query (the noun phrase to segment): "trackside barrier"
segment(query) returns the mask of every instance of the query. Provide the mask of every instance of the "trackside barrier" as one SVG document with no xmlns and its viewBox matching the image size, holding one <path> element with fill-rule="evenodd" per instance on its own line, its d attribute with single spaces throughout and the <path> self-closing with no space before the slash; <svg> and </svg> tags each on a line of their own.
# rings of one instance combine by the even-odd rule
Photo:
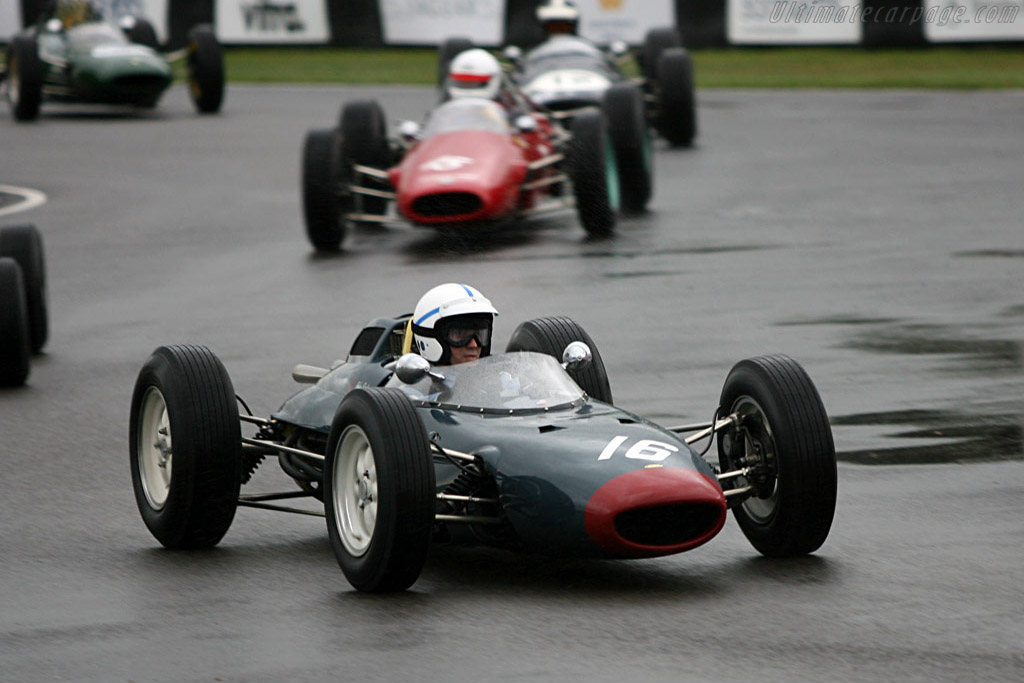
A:
<svg viewBox="0 0 1024 683">
<path fill-rule="evenodd" d="M 832 44 L 871 47 L 916 46 L 953 43 L 1018 43 L 1024 41 L 1024 0 L 663 0 L 672 5 L 684 44 L 692 48 L 756 45 Z M 432 8 L 452 15 L 502 13 L 488 39 L 462 31 L 458 21 L 452 21 L 451 35 L 469 35 L 481 43 L 533 45 L 543 38 L 533 16 L 539 0 L 104 0 L 115 8 L 134 7 L 160 12 L 161 17 L 149 16 L 171 48 L 185 44 L 189 28 L 198 23 L 215 23 L 220 39 L 227 44 L 324 44 L 349 47 L 374 47 L 388 44 L 387 22 L 393 34 L 400 35 L 403 12 L 423 14 Z M 0 43 L 22 27 L 35 21 L 51 0 L 1 0 L 0 5 Z M 618 13 L 643 19 L 657 0 L 585 0 L 610 17 Z M 408 43 L 407 30 L 403 39 L 391 42 Z M 436 44 L 436 39 L 424 40 L 424 45 Z"/>
</svg>

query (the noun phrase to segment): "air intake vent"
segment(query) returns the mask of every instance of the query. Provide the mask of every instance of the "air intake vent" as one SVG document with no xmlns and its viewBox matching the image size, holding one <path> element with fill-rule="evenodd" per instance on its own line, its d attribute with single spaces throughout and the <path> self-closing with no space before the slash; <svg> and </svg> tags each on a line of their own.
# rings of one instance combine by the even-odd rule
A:
<svg viewBox="0 0 1024 683">
<path fill-rule="evenodd" d="M 451 192 L 447 193 L 439 193 L 420 197 L 414 200 L 412 208 L 417 215 L 428 217 L 438 217 L 467 215 L 475 213 L 482 208 L 482 201 L 477 195 L 465 192 Z"/>
<path fill-rule="evenodd" d="M 679 504 L 635 509 L 624 512 L 615 518 L 615 531 L 626 540 L 637 544 L 649 546 L 671 546 L 685 543 L 706 533 L 717 524 L 721 514 L 721 507 L 712 504 L 697 503 L 693 504 Z"/>
</svg>

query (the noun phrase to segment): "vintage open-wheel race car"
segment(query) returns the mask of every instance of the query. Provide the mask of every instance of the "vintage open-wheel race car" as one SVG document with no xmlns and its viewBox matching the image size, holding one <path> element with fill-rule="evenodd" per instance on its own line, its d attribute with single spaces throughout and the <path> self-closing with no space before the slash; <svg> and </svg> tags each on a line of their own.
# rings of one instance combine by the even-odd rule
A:
<svg viewBox="0 0 1024 683">
<path fill-rule="evenodd" d="M 186 47 L 168 52 L 162 51 L 152 24 L 142 17 L 124 16 L 115 22 L 98 13 L 89 13 L 71 26 L 52 12 L 14 36 L 7 50 L 0 76 L 12 114 L 17 122 L 37 119 L 44 101 L 83 104 L 123 105 L 145 109 L 153 109 L 174 80 L 172 63 L 185 60 L 190 95 L 196 110 L 204 114 L 218 112 L 222 105 L 225 88 L 223 53 L 210 25 L 197 25 L 191 29 Z"/>
<path fill-rule="evenodd" d="M 348 581 L 359 591 L 382 592 L 407 589 L 419 578 L 432 543 L 479 543 L 519 552 L 591 558 L 646 558 L 680 553 L 709 541 L 722 529 L 729 508 L 754 548 L 770 557 L 810 554 L 825 542 L 834 516 L 837 481 L 835 451 L 829 421 L 816 388 L 802 367 L 788 356 L 763 356 L 740 361 L 728 374 L 712 419 L 708 423 L 663 427 L 614 406 L 603 360 L 589 335 L 569 317 L 547 317 L 525 321 L 514 331 L 505 352 L 456 366 L 433 366 L 415 353 L 403 353 L 408 316 L 374 319 L 359 333 L 347 358 L 328 368 L 296 365 L 292 376 L 305 386 L 268 417 L 253 416 L 236 393 L 224 365 L 207 347 L 191 345 L 160 346 L 141 368 L 133 393 L 130 423 L 130 466 L 135 495 L 144 522 L 158 541 L 171 549 L 206 548 L 221 542 L 240 506 L 324 516 L 332 548 Z M 274 457 L 296 485 L 292 490 L 242 493 L 266 457 Z M 717 462 L 704 458 L 714 439 L 717 443 Z"/>
</svg>

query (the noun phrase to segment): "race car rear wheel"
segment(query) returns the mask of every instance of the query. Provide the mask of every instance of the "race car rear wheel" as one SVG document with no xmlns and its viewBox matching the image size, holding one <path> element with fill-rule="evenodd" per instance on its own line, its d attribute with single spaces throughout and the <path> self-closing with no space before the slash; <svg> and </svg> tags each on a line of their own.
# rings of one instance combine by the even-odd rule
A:
<svg viewBox="0 0 1024 683">
<path fill-rule="evenodd" d="M 673 48 L 663 52 L 659 61 L 657 130 L 672 146 L 683 146 L 690 145 L 696 135 L 696 101 L 694 91 L 692 61 L 689 54 L 683 48 Z"/>
<path fill-rule="evenodd" d="M 733 509 L 737 522 L 752 545 L 765 556 L 791 556 L 811 553 L 820 547 L 828 535 L 834 515 L 837 491 L 836 455 L 829 420 L 817 390 L 804 369 L 790 357 L 775 355 L 744 360 L 734 366 L 727 377 L 721 394 L 719 418 L 737 414 L 741 423 L 719 433 L 718 444 L 720 467 L 723 472 L 751 468 L 749 474 L 734 480 L 736 486 L 754 486 L 755 494 Z"/>
<path fill-rule="evenodd" d="M 12 387 L 24 385 L 30 372 L 31 338 L 22 271 L 15 259 L 0 257 L 0 387 Z"/>
<path fill-rule="evenodd" d="M 45 261 L 42 238 L 35 226 L 31 224 L 25 224 L 0 228 L 0 256 L 13 258 L 21 268 L 25 292 L 32 353 L 40 353 L 48 338 L 48 300 L 45 270 Z"/>
<path fill-rule="evenodd" d="M 460 53 L 474 48 L 473 40 L 463 37 L 452 37 L 445 40 L 438 48 L 438 86 L 444 99 L 446 91 L 446 83 L 451 62 Z"/>
<path fill-rule="evenodd" d="M 671 27 L 653 28 L 647 32 L 640 55 L 641 68 L 644 76 L 649 82 L 658 79 L 659 60 L 663 51 L 672 48 L 682 48 L 683 44 L 678 30 Z"/>
<path fill-rule="evenodd" d="M 321 129 L 308 132 L 305 138 L 302 157 L 302 194 L 304 219 L 307 236 L 314 247 L 320 251 L 337 251 L 344 237 L 347 223 L 341 213 L 346 211 L 349 204 L 348 198 L 340 196 L 340 163 L 336 130 L 332 129 Z"/>
<path fill-rule="evenodd" d="M 201 113 L 217 113 L 222 105 L 225 89 L 224 84 L 225 80 L 224 65 L 222 50 L 211 26 L 203 24 L 195 27 L 190 31 L 187 52 L 187 68 L 190 94 L 196 109 Z"/>
<path fill-rule="evenodd" d="M 622 205 L 625 210 L 633 212 L 643 211 L 650 198 L 652 190 L 653 167 L 650 136 L 647 123 L 647 116 L 642 92 L 634 84 L 614 84 L 604 93 L 603 108 L 605 113 L 618 167 Z"/>
<path fill-rule="evenodd" d="M 41 107 L 44 75 L 44 65 L 39 57 L 37 40 L 28 36 L 15 36 L 7 52 L 7 97 L 14 118 L 19 121 L 29 121 L 37 118 Z"/>
<path fill-rule="evenodd" d="M 204 346 L 177 345 L 157 347 L 140 371 L 132 397 L 130 424 L 130 461 L 132 481 L 138 507 L 145 524 L 160 543 L 171 549 L 205 548 L 215 546 L 228 530 L 235 514 L 241 482 L 241 433 L 235 394 L 229 376 L 218 358 Z"/>
<path fill-rule="evenodd" d="M 131 42 L 145 46 L 155 51 L 159 51 L 160 47 L 158 38 L 152 23 L 145 19 L 140 17 L 134 17 L 131 25 L 123 30 L 127 38 Z"/>
<path fill-rule="evenodd" d="M 582 341 L 590 347 L 593 357 L 589 366 L 580 370 L 567 371 L 573 379 L 591 398 L 607 403 L 612 404 L 612 394 L 604 363 L 595 343 L 586 331 L 576 322 L 569 317 L 553 316 L 534 319 L 523 322 L 515 329 L 506 348 L 507 352 L 528 351 L 542 353 L 552 356 L 561 362 L 563 350 L 573 341 Z"/>
<path fill-rule="evenodd" d="M 572 126 L 572 135 L 567 151 L 569 175 L 573 184 L 577 212 L 584 228 L 589 236 L 598 238 L 609 237 L 613 232 L 619 207 L 619 181 L 615 156 L 603 114 L 597 110 L 585 110 L 575 117 Z"/>
<path fill-rule="evenodd" d="M 380 104 L 374 100 L 359 100 L 345 104 L 339 116 L 340 154 L 342 176 L 346 174 L 346 168 L 352 164 L 358 164 L 386 171 L 391 165 L 391 152 L 387 136 L 386 117 Z M 353 194 L 351 212 L 375 215 L 382 215 L 387 211 L 388 199 L 360 194 Z M 361 176 L 352 180 L 371 189 L 382 190 L 390 189 L 388 183 L 375 178 Z"/>
<path fill-rule="evenodd" d="M 324 486 L 325 511 L 330 541 L 342 571 L 354 588 L 367 592 L 386 592 L 403 590 L 415 583 L 426 561 L 433 528 L 435 500 L 435 476 L 430 445 L 423 424 L 407 395 L 390 387 L 352 390 L 342 401 L 333 420 L 326 451 Z"/>
</svg>

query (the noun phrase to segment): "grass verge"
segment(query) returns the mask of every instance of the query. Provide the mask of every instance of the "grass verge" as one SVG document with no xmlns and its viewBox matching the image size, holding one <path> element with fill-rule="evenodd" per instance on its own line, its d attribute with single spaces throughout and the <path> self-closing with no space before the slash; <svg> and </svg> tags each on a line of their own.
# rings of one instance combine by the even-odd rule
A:
<svg viewBox="0 0 1024 683">
<path fill-rule="evenodd" d="M 1024 88 L 1024 46 L 994 46 L 872 50 L 833 47 L 714 49 L 692 51 L 698 88 L 906 88 L 937 89 L 1005 89 Z M 437 77 L 436 50 L 429 48 L 396 48 L 368 49 L 318 48 L 229 48 L 225 49 L 227 74 L 231 82 L 272 83 L 401 84 L 434 85 Z"/>
</svg>

